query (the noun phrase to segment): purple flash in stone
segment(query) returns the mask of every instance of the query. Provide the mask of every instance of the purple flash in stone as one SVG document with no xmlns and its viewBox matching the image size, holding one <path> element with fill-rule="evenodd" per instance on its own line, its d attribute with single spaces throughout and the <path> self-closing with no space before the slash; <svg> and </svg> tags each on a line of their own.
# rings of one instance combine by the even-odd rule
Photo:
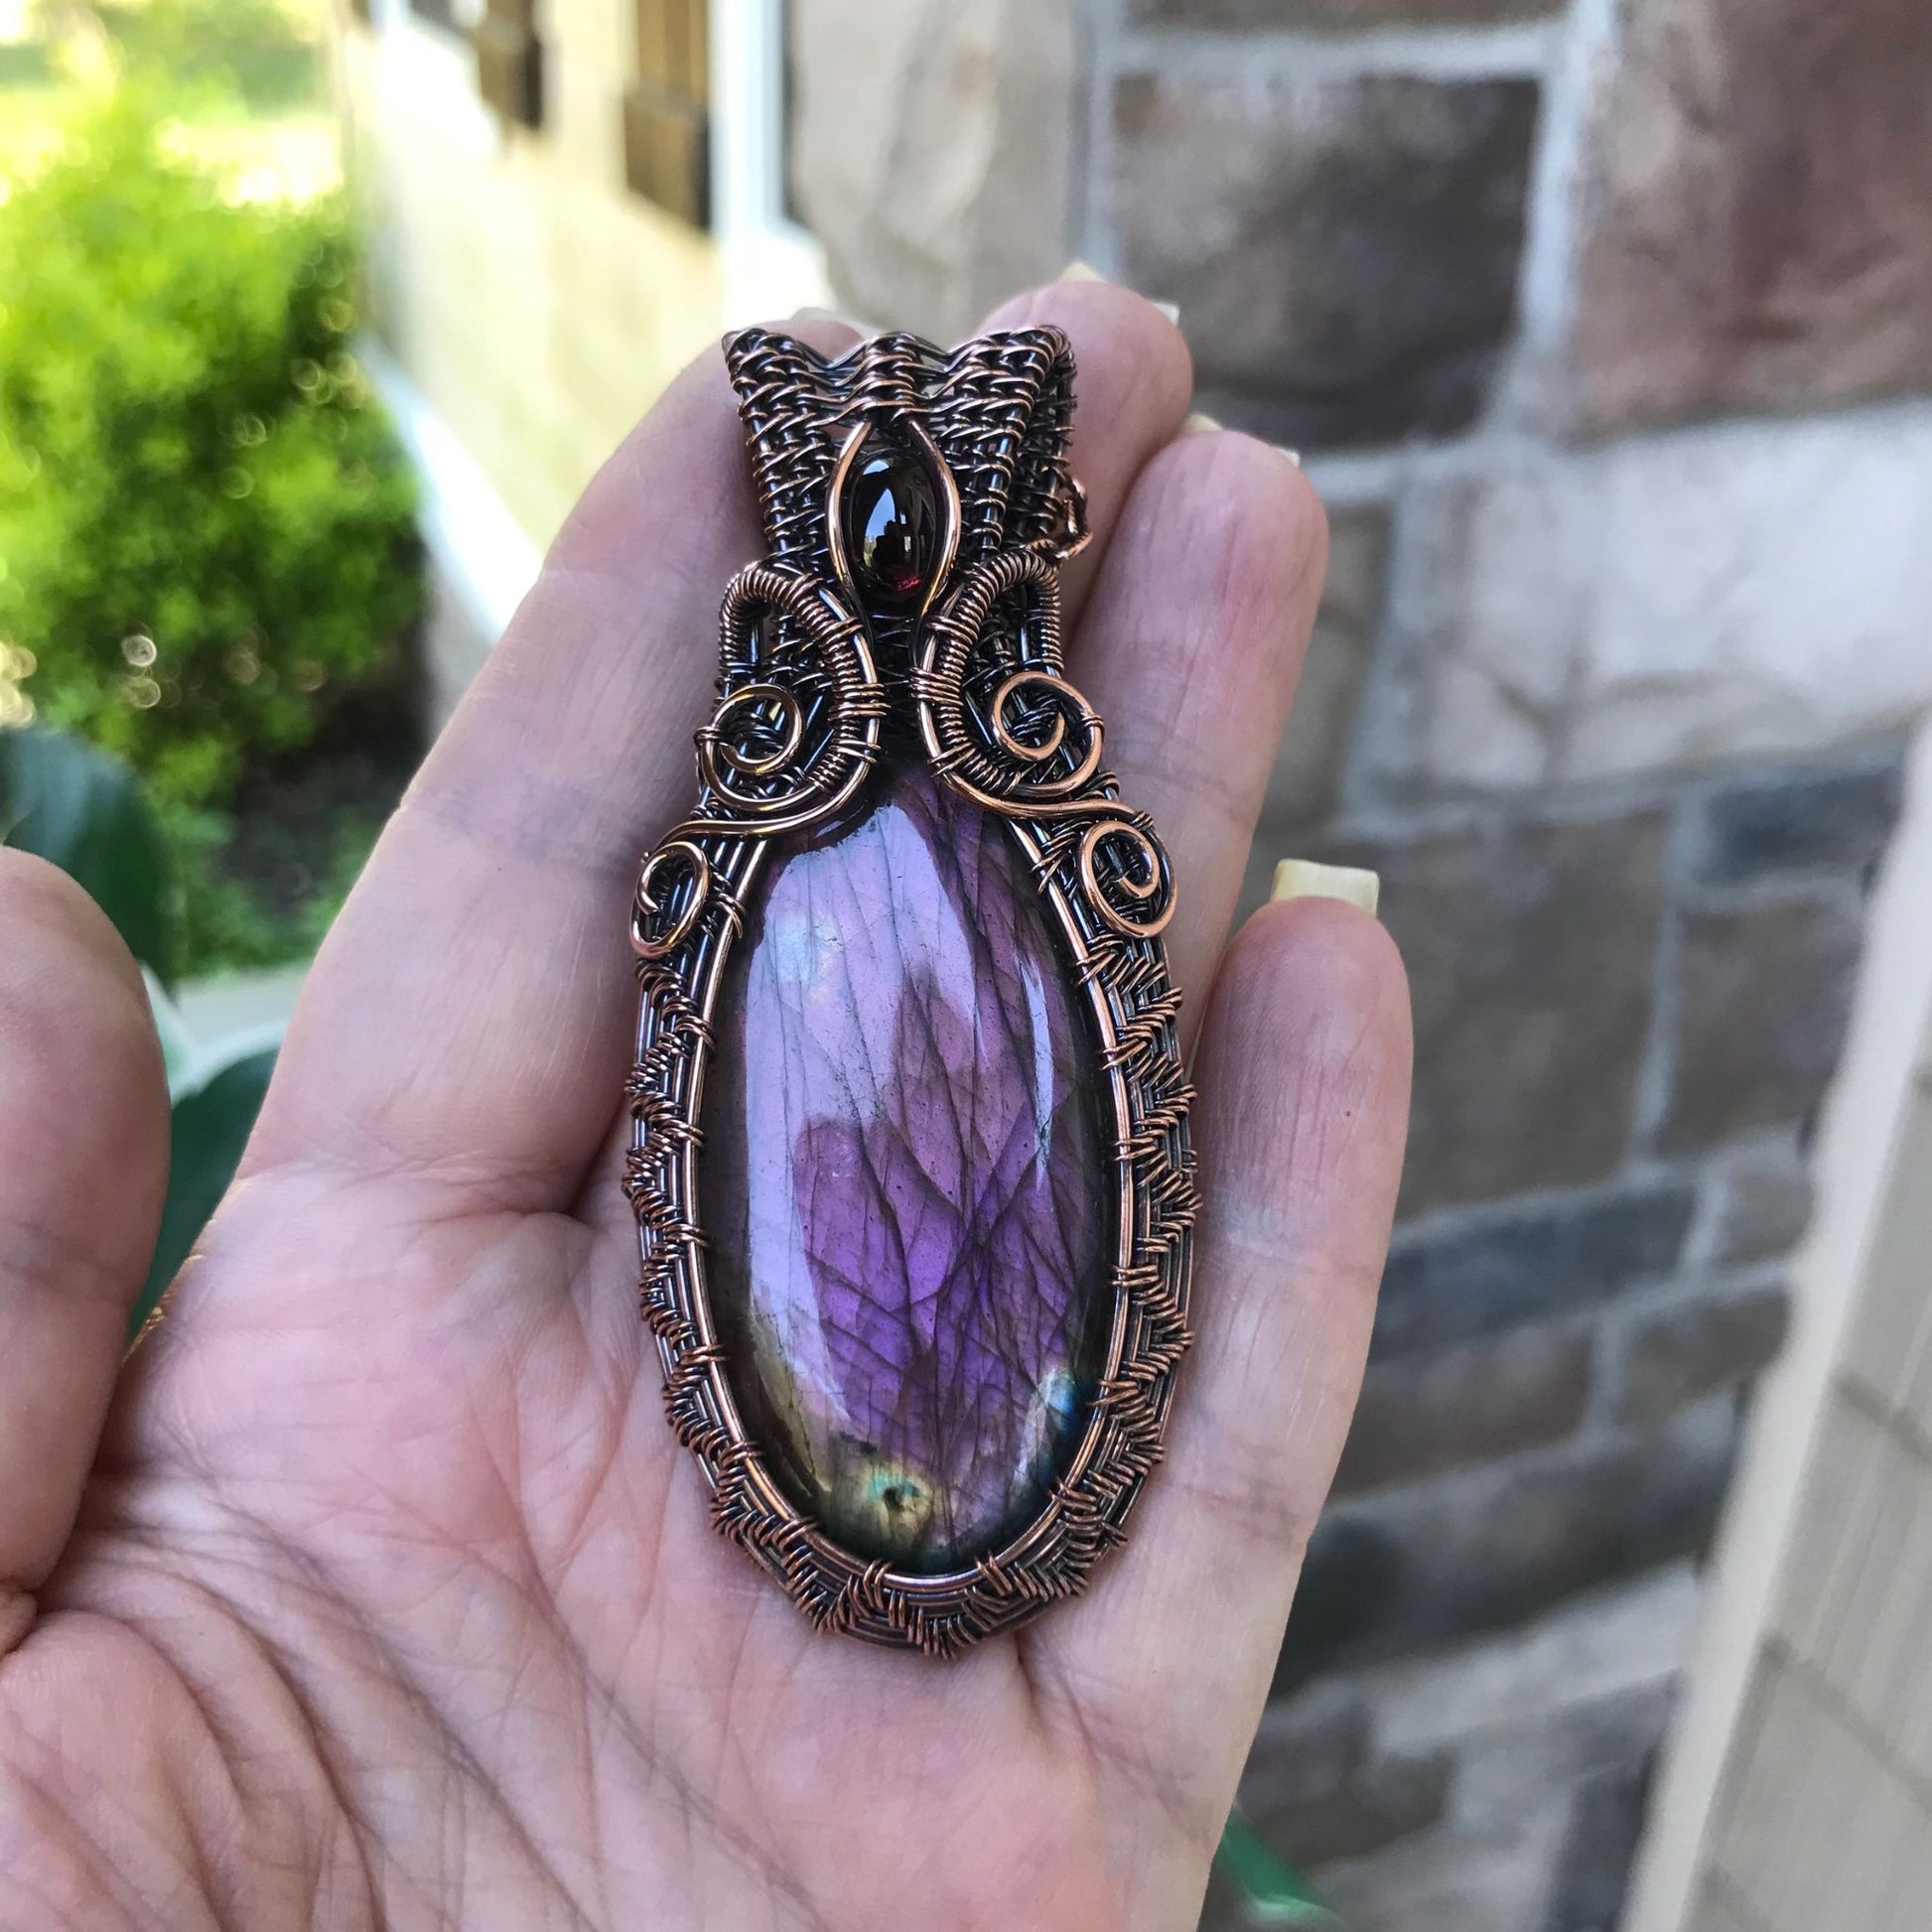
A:
<svg viewBox="0 0 1932 1932">
<path fill-rule="evenodd" d="M 866 812 L 831 838 L 782 849 L 759 890 L 724 992 L 708 1100 L 702 1188 L 715 1315 L 744 1424 L 796 1503 L 854 1553 L 926 1575 L 966 1568 L 1032 1522 L 1069 1457 L 1096 1388 L 1109 1332 L 1111 1228 L 1096 1054 L 1035 886 L 1006 827 L 910 762 L 886 771 Z"/>
</svg>

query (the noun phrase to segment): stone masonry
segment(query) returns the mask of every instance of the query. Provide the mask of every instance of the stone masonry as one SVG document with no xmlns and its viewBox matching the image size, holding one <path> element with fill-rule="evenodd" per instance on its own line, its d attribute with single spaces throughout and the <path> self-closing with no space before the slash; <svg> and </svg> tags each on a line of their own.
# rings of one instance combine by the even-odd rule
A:
<svg viewBox="0 0 1932 1932">
<path fill-rule="evenodd" d="M 1408 1173 L 1361 1407 L 1306 1575 L 1240 1803 L 1262 1836 L 1307 1869 L 1357 1932 L 1613 1932 L 1699 1604 L 1699 1569 L 1724 1503 L 1744 1405 L 1788 1326 L 1785 1263 L 1807 1227 L 1809 1127 L 1837 1063 L 1859 968 L 1866 893 L 1899 806 L 1901 757 L 1932 690 L 1932 13 L 1903 0 L 1033 0 L 1023 43 L 988 26 L 1012 8 L 953 9 L 919 55 L 869 52 L 845 0 L 796 0 L 798 189 L 858 312 L 947 336 L 970 329 L 1000 274 L 1047 274 L 1075 255 L 1179 307 L 1207 411 L 1302 449 L 1332 513 L 1331 583 L 1250 871 L 1250 905 L 1286 853 L 1374 866 L 1415 986 L 1419 1069 Z M 864 88 L 895 170 L 877 212 L 837 189 L 852 154 L 837 117 L 878 60 L 904 78 Z M 942 67 L 975 104 L 960 129 L 922 110 Z M 1260 1923 L 1217 1885 L 1207 1923 Z"/>
<path fill-rule="evenodd" d="M 1579 425 L 1613 431 L 1634 420 L 1697 416 L 1722 407 L 1782 408 L 1931 386 L 1932 225 L 1932 13 L 1917 0 L 1629 0 L 1615 75 L 1593 98 L 1568 409 Z"/>
<path fill-rule="evenodd" d="M 1287 440 L 1330 445 L 1464 428 L 1475 416 L 1511 323 L 1537 104 L 1536 86 L 1518 77 L 1446 80 L 1385 72 L 1309 81 L 1289 68 L 1256 71 L 1160 67 L 1121 73 L 1110 100 L 1114 160 L 1107 191 L 1121 221 L 1121 266 L 1134 285 L 1186 302 L 1202 405 Z M 1339 231 L 1356 237 L 1347 253 L 1326 246 Z"/>
</svg>

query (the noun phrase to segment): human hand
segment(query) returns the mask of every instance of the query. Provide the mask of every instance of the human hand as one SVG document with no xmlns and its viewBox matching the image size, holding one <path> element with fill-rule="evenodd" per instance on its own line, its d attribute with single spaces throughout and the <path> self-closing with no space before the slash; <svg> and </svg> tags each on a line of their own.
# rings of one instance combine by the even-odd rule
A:
<svg viewBox="0 0 1932 1932">
<path fill-rule="evenodd" d="M 734 405 L 716 352 L 689 369 L 591 485 L 511 629 L 427 762 L 314 967 L 241 1173 L 180 1280 L 168 1318 L 117 1379 L 122 1325 L 150 1254 L 167 1157 L 165 1084 L 138 975 L 102 917 L 49 868 L 0 856 L 0 1929 L 714 1928 L 1188 1927 L 1266 1691 L 1301 1558 L 1353 1403 L 1395 1198 L 1410 1050 L 1401 966 L 1376 922 L 1330 900 L 1268 906 L 1223 950 L 1249 842 L 1319 590 L 1323 519 L 1297 469 L 1243 436 L 1178 433 L 1191 381 L 1181 338 L 1154 308 L 1107 284 L 1061 284 L 1010 306 L 992 325 L 1059 324 L 1080 360 L 1073 466 L 1088 487 L 1095 539 L 1065 573 L 1071 673 L 1101 711 L 1125 796 L 1155 816 L 1181 889 L 1169 955 L 1198 1025 L 1195 1131 L 1202 1180 L 1193 1328 L 1163 1465 L 1086 1596 L 947 1664 L 820 1636 L 708 1522 L 703 1480 L 664 1426 L 655 1355 L 636 1312 L 636 1233 L 621 1191 L 622 1082 L 635 996 L 623 923 L 639 856 L 690 802 L 690 731 L 708 707 L 718 598 L 759 545 Z M 797 331 L 828 352 L 848 339 L 829 324 Z"/>
</svg>

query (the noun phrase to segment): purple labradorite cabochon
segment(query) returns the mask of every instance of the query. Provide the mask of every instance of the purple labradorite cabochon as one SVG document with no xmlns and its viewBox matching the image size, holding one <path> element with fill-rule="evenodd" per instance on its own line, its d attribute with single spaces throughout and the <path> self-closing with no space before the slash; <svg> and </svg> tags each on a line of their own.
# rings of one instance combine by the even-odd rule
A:
<svg viewBox="0 0 1932 1932">
<path fill-rule="evenodd" d="M 758 884 L 719 1004 L 716 1057 L 707 1088 L 700 1187 L 715 1320 L 746 1429 L 796 1505 L 853 1554 L 925 1575 L 967 1568 L 1031 1523 L 1074 1449 L 1103 1369 L 1111 1316 L 1112 1173 L 1092 1032 L 1038 894 L 1009 829 L 908 760 L 879 777 L 864 813 L 829 838 L 780 849 Z"/>
</svg>

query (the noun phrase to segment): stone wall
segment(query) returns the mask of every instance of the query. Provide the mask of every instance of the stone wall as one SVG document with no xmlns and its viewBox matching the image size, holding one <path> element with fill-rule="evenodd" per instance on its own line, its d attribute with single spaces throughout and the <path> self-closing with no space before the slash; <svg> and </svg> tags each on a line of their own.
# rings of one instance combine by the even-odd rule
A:
<svg viewBox="0 0 1932 1932">
<path fill-rule="evenodd" d="M 791 8 L 792 179 L 799 213 L 824 245 L 842 293 L 858 313 L 918 317 L 943 330 L 943 319 L 982 315 L 1013 289 L 1054 276 L 1067 259 L 1077 168 L 1078 36 L 1068 8 L 1035 0 L 815 0 Z"/>
<path fill-rule="evenodd" d="M 1697 1613 L 1698 1584 L 1691 1565 L 1679 1562 L 1569 1603 L 1532 1625 L 1323 1679 L 1268 1708 L 1240 1791 L 1244 1812 L 1263 1835 L 1318 1871 L 1323 1895 L 1360 1932 L 1433 1932 L 1442 1927 L 1590 1932 L 1612 1923 L 1639 1824 L 1652 1759 L 1669 1715 Z M 1233 1928 L 1247 1924 L 1240 1900 L 1218 1886 L 1209 1897 L 1208 1924 Z"/>
<path fill-rule="evenodd" d="M 1860 959 L 1866 884 L 1894 820 L 1902 751 L 1932 695 L 1932 13 L 1899 0 L 1032 0 L 1029 31 L 1072 58 L 1024 64 L 956 23 L 922 59 L 970 68 L 974 106 L 964 131 L 918 105 L 931 89 L 871 86 L 865 36 L 803 37 L 795 162 L 858 312 L 947 335 L 967 330 L 989 295 L 981 205 L 1008 209 L 1004 265 L 1041 275 L 1075 254 L 1178 307 L 1209 412 L 1304 449 L 1335 526 L 1330 590 L 1254 857 L 1250 902 L 1286 853 L 1374 865 L 1416 987 L 1419 1085 L 1403 1206 L 1359 1416 L 1305 1581 L 1241 1802 L 1263 1834 L 1312 1869 L 1361 1932 L 1607 1932 L 1615 1925 L 1751 1383 L 1779 1346 L 1788 1317 L 1784 1263 L 1806 1226 L 1808 1126 L 1836 1063 Z M 890 222 L 836 189 L 834 96 L 874 103 L 869 143 L 895 158 Z M 1006 90 L 1072 131 L 1066 143 L 989 141 Z M 804 23 L 852 12 L 833 0 L 794 0 Z M 1215 1898 L 1209 1918 L 1243 1924 L 1239 1900 Z"/>
<path fill-rule="evenodd" d="M 1789 1318 L 1783 1263 L 1807 1222 L 1806 1130 L 1836 1058 L 1858 958 L 1863 889 L 1897 809 L 1899 759 L 1878 744 L 1783 762 L 1364 810 L 1317 827 L 1284 826 L 1273 844 L 1376 866 L 1414 983 L 1420 1059 L 1410 1164 L 1361 1404 L 1331 1500 L 1313 1540 L 1243 1808 L 1272 1843 L 1310 1865 L 1362 1932 L 1610 1932 L 1629 1870 L 1650 1769 L 1690 1641 L 1681 1579 L 1706 1553 L 1723 1503 L 1752 1379 L 1776 1353 Z M 1375 1697 L 1391 1675 L 1472 1721 L 1438 1720 L 1426 1760 L 1369 1725 L 1329 1783 L 1311 1755 L 1286 1791 L 1275 1766 L 1311 1712 Z M 1614 1677 L 1580 1692 L 1564 1633 L 1611 1619 L 1628 1656 Z M 1472 1671 L 1508 1691 L 1506 1725 L 1459 1690 Z"/>
</svg>

